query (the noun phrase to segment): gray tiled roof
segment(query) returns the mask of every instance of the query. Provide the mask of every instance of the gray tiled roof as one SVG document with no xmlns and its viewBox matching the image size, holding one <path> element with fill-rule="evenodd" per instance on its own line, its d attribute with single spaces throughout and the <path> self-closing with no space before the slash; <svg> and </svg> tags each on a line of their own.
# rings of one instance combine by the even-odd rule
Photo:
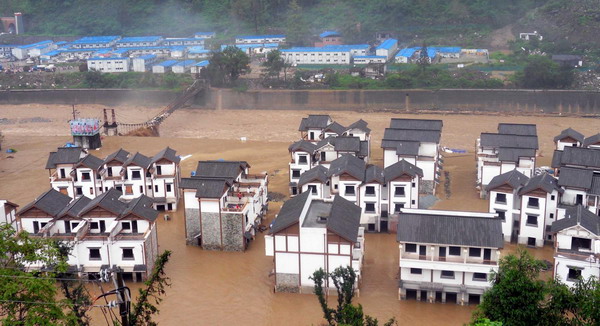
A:
<svg viewBox="0 0 600 326">
<path fill-rule="evenodd" d="M 557 168 L 561 166 L 562 157 L 563 151 L 557 150 L 555 150 L 553 154 L 551 165 L 552 168 Z"/>
<path fill-rule="evenodd" d="M 357 137 L 337 137 L 332 139 L 335 151 L 342 152 L 353 152 L 357 153 L 360 152 L 361 144 L 360 139 Z"/>
<path fill-rule="evenodd" d="M 353 203 L 345 199 L 338 195 L 334 198 L 331 209 L 330 215 L 327 219 L 327 228 L 345 239 L 352 242 L 356 242 L 358 237 L 358 231 L 360 224 L 361 208 Z"/>
<path fill-rule="evenodd" d="M 499 123 L 498 128 L 498 133 L 503 134 L 520 135 L 537 136 L 536 125 L 534 124 L 526 124 L 506 123 Z"/>
<path fill-rule="evenodd" d="M 346 130 L 357 129 L 364 131 L 364 132 L 369 133 L 371 132 L 371 129 L 367 127 L 368 125 L 369 124 L 365 121 L 361 119 L 359 119 L 359 120 L 351 124 Z"/>
<path fill-rule="evenodd" d="M 441 131 L 443 126 L 443 120 L 416 119 L 412 119 L 392 118 L 390 124 L 390 128 L 404 129 L 419 130 L 434 130 Z"/>
<path fill-rule="evenodd" d="M 306 202 L 310 195 L 310 192 L 307 191 L 288 200 L 284 203 L 277 216 L 271 225 L 270 234 L 276 233 L 298 222 L 301 214 Z"/>
<path fill-rule="evenodd" d="M 246 161 L 226 161 L 199 161 L 197 167 L 196 172 L 196 176 L 201 177 L 211 177 L 231 179 L 235 179 L 245 168 L 249 166 Z"/>
<path fill-rule="evenodd" d="M 306 131 L 309 129 L 323 129 L 327 127 L 330 123 L 331 119 L 329 115 L 310 115 L 306 118 L 302 118 L 299 128 L 299 131 Z"/>
<path fill-rule="evenodd" d="M 497 248 L 503 248 L 502 221 L 496 218 L 461 216 L 443 215 L 433 215 L 414 213 L 400 213 L 398 222 L 397 241 L 409 243 L 423 243 L 462 246 Z"/>
<path fill-rule="evenodd" d="M 136 154 L 130 156 L 124 164 L 125 166 L 132 165 L 132 164 L 138 166 L 145 168 L 148 168 L 151 162 L 150 158 L 138 152 L 134 153 Z"/>
<path fill-rule="evenodd" d="M 122 218 L 130 214 L 134 214 L 142 218 L 146 219 L 150 221 L 155 221 L 158 215 L 158 211 L 153 208 L 153 199 L 145 195 L 141 195 L 128 203 L 126 208 L 121 215 Z"/>
<path fill-rule="evenodd" d="M 223 194 L 226 187 L 230 187 L 232 184 L 232 179 L 223 178 L 219 178 L 201 177 L 196 176 L 189 178 L 182 178 L 179 187 L 183 189 L 196 189 L 196 198 L 220 198 Z"/>
<path fill-rule="evenodd" d="M 486 187 L 486 190 L 490 191 L 498 187 L 506 184 L 507 185 L 514 189 L 517 189 L 522 186 L 525 185 L 529 178 L 517 170 L 515 168 L 514 170 L 495 176 Z"/>
<path fill-rule="evenodd" d="M 103 160 L 93 155 L 89 154 L 86 157 L 81 160 L 78 164 L 78 166 L 83 165 L 91 169 L 96 171 L 104 164 Z"/>
<path fill-rule="evenodd" d="M 556 142 L 565 138 L 570 137 L 580 142 L 581 143 L 583 143 L 584 139 L 584 135 L 569 127 L 561 132 L 560 134 L 555 137 L 554 138 L 554 142 Z"/>
<path fill-rule="evenodd" d="M 366 169 L 364 183 L 376 182 L 381 184 L 385 183 L 385 179 L 384 170 L 380 167 L 375 165 L 371 165 L 369 164 Z"/>
<path fill-rule="evenodd" d="M 417 176 L 417 175 L 423 177 L 423 173 L 422 169 L 414 165 L 403 159 L 389 166 L 384 169 L 385 180 L 390 181 L 395 179 L 405 174 L 409 175 L 413 178 Z"/>
<path fill-rule="evenodd" d="M 50 152 L 46 165 L 46 169 L 50 169 L 55 168 L 57 164 L 75 164 L 79 162 L 81 157 L 84 153 L 81 147 L 59 147 L 56 152 Z"/>
<path fill-rule="evenodd" d="M 500 147 L 498 150 L 498 160 L 502 162 L 518 162 L 520 158 L 525 157 L 536 157 L 535 149 L 524 148 L 520 148 Z"/>
<path fill-rule="evenodd" d="M 358 180 L 364 180 L 366 164 L 363 160 L 349 154 L 345 154 L 340 157 L 332 161 L 328 172 L 328 176 L 339 175 L 346 173 L 352 176 Z"/>
<path fill-rule="evenodd" d="M 519 192 L 519 195 L 526 194 L 536 189 L 540 189 L 548 193 L 550 193 L 556 190 L 560 193 L 562 193 L 565 191 L 559 187 L 558 182 L 554 177 L 549 174 L 545 172 L 541 174 L 533 177 L 529 179 L 527 183 L 523 186 Z"/>
<path fill-rule="evenodd" d="M 80 196 L 80 197 L 74 200 L 67 205 L 57 216 L 58 218 L 63 217 L 67 215 L 71 217 L 78 217 L 80 212 L 91 202 L 91 199 L 85 196 Z"/>
<path fill-rule="evenodd" d="M 369 154 L 369 142 L 367 141 L 360 141 L 360 149 L 357 155 L 360 157 L 367 157 Z"/>
<path fill-rule="evenodd" d="M 302 140 L 294 143 L 289 146 L 288 149 L 291 152 L 302 151 L 310 153 L 315 153 L 313 152 L 317 149 L 317 145 L 308 141 Z"/>
<path fill-rule="evenodd" d="M 538 140 L 537 136 L 510 135 L 505 134 L 485 133 L 481 133 L 480 144 L 483 147 L 490 147 L 497 148 L 501 147 L 520 148 L 538 149 Z"/>
<path fill-rule="evenodd" d="M 96 207 L 100 207 L 112 213 L 116 216 L 118 216 L 126 209 L 127 205 L 119 200 L 122 194 L 122 193 L 114 188 L 111 188 L 106 192 L 100 195 L 93 199 L 80 211 L 79 216 L 81 216 L 85 214 L 89 211 Z"/>
<path fill-rule="evenodd" d="M 180 162 L 180 158 L 176 155 L 176 151 L 170 148 L 171 147 L 166 147 L 166 148 L 162 150 L 158 153 L 151 159 L 151 163 L 154 163 L 158 161 L 163 158 L 175 163 L 179 163 Z"/>
<path fill-rule="evenodd" d="M 578 206 L 566 208 L 565 217 L 561 219 L 554 221 L 551 227 L 551 232 L 556 232 L 572 227 L 576 225 L 580 225 L 596 235 L 600 235 L 600 216 L 596 215 L 580 205 L 576 205 Z"/>
<path fill-rule="evenodd" d="M 600 168 L 600 150 L 596 149 L 583 148 L 577 147 L 565 147 L 562 154 L 560 158 L 561 166 L 565 165 L 569 165 L 582 166 L 593 168 Z"/>
<path fill-rule="evenodd" d="M 417 156 L 419 151 L 420 143 L 417 141 L 398 141 L 394 144 L 396 144 L 396 154 L 398 155 L 402 155 Z"/>
<path fill-rule="evenodd" d="M 583 142 L 583 147 L 586 147 L 592 144 L 596 144 L 596 143 L 600 142 L 600 133 L 596 134 L 586 138 L 585 139 Z"/>
<path fill-rule="evenodd" d="M 336 122 L 333 122 L 324 129 L 323 131 L 330 131 L 335 133 L 338 135 L 342 135 L 346 129 L 346 127 L 345 127 L 340 124 Z"/>
<path fill-rule="evenodd" d="M 24 212 L 33 207 L 34 207 L 52 216 L 56 216 L 68 205 L 72 198 L 53 189 L 50 189 L 38 197 L 32 202 L 24 206 L 17 214 L 18 215 Z"/>
<path fill-rule="evenodd" d="M 323 166 L 319 165 L 303 173 L 302 174 L 298 182 L 298 186 L 303 186 L 303 185 L 314 181 L 318 181 L 322 183 L 326 183 L 328 179 L 327 175 L 328 169 Z"/>
<path fill-rule="evenodd" d="M 592 177 L 592 182 L 590 190 L 589 189 L 588 194 L 599 195 L 600 197 L 600 175 L 596 175 Z"/>
<path fill-rule="evenodd" d="M 577 168 L 565 167 L 561 167 L 558 181 L 558 185 L 567 187 L 582 188 L 587 190 L 591 188 L 592 184 L 593 170 L 581 169 Z"/>
<path fill-rule="evenodd" d="M 335 142 L 336 137 L 328 136 L 330 137 L 325 138 L 321 140 L 316 143 L 316 149 L 321 149 L 323 146 L 328 145 L 328 144 L 333 146 Z"/>
<path fill-rule="evenodd" d="M 439 143 L 441 135 L 441 132 L 436 130 L 418 130 L 400 129 L 386 128 L 385 130 L 383 139 L 386 140 L 416 141 L 420 142 L 424 142 Z"/>
<path fill-rule="evenodd" d="M 126 162 L 128 158 L 130 153 L 122 149 L 120 149 L 110 154 L 105 158 L 104 163 L 107 163 L 113 160 L 117 160 L 119 162 L 124 163 Z"/>
</svg>

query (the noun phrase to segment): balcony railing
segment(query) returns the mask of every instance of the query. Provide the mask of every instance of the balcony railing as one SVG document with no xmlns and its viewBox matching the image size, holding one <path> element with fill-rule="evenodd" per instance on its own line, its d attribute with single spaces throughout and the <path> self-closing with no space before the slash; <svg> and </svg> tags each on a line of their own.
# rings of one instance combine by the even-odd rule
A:
<svg viewBox="0 0 600 326">
<path fill-rule="evenodd" d="M 485 260 L 481 258 L 460 256 L 440 256 L 424 255 L 420 255 L 416 253 L 402 253 L 401 259 L 417 260 L 428 261 L 440 262 L 457 263 L 478 264 L 491 265 L 496 265 L 499 263 L 494 260 Z"/>
</svg>

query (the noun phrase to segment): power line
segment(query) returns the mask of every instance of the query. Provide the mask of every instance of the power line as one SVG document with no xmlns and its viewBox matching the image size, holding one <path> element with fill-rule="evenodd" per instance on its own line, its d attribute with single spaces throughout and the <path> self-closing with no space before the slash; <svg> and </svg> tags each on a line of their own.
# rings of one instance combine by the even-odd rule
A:
<svg viewBox="0 0 600 326">
<path fill-rule="evenodd" d="M 45 277 L 27 276 L 21 275 L 0 275 L 0 277 L 11 278 L 35 279 L 44 279 L 62 281 L 69 281 L 90 282 L 95 282 L 91 280 L 78 279 L 70 278 Z"/>
<path fill-rule="evenodd" d="M 92 308 L 97 307 L 111 307 L 110 304 L 106 305 L 88 305 L 71 303 L 57 302 L 48 302 L 34 301 L 12 300 L 0 300 L 0 302 L 11 303 L 35 304 L 42 305 L 57 305 L 62 306 L 60 305 L 77 306 L 88 307 Z"/>
</svg>

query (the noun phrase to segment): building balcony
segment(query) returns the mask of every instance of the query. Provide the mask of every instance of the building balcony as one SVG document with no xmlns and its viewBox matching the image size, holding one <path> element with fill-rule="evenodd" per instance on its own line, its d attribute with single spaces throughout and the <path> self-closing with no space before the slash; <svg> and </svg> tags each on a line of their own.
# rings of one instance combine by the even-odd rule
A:
<svg viewBox="0 0 600 326">
<path fill-rule="evenodd" d="M 222 211 L 226 212 L 235 213 L 243 213 L 248 205 L 248 201 L 239 201 L 235 200 L 237 201 L 228 201 L 225 205 L 225 207 L 222 207 Z"/>
<path fill-rule="evenodd" d="M 442 257 L 444 256 L 430 255 L 420 255 L 417 253 L 402 253 L 400 260 L 409 260 L 428 261 L 437 262 L 458 263 L 467 264 L 490 265 L 498 265 L 498 262 L 494 260 L 484 260 L 480 257 L 450 256 Z"/>
<path fill-rule="evenodd" d="M 557 248 L 555 253 L 554 258 L 563 258 L 575 260 L 584 261 L 592 265 L 595 263 L 600 265 L 600 253 L 594 253 L 591 251 L 584 251 L 565 249 L 561 249 Z"/>
</svg>

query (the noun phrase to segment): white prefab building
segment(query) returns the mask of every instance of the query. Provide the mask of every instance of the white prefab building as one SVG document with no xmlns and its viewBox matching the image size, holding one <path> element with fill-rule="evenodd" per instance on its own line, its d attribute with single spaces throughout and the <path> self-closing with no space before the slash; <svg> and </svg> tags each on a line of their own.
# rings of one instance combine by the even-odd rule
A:
<svg viewBox="0 0 600 326">
<path fill-rule="evenodd" d="M 191 178 L 182 178 L 180 187 L 183 188 L 185 212 L 186 244 L 191 245 L 196 245 L 209 250 L 244 251 L 254 237 L 267 211 L 268 176 L 266 172 L 259 174 L 249 174 L 250 165 L 243 161 L 200 161 L 196 170 Z"/>
<path fill-rule="evenodd" d="M 92 36 L 88 37 L 84 37 L 80 39 L 74 41 L 70 43 L 70 48 L 81 49 L 91 49 L 108 48 L 112 48 L 120 38 L 120 36 Z"/>
<path fill-rule="evenodd" d="M 88 70 L 93 71 L 98 71 L 106 73 L 121 72 L 125 72 L 129 71 L 130 62 L 130 58 L 114 57 L 110 57 L 106 58 L 100 57 L 95 57 L 87 60 L 87 64 Z"/>
<path fill-rule="evenodd" d="M 172 66 L 172 69 L 173 73 L 185 73 L 190 72 L 192 66 L 196 65 L 196 61 L 190 60 L 184 60 L 186 61 L 181 61 L 176 64 Z"/>
<path fill-rule="evenodd" d="M 281 53 L 286 63 L 298 65 L 299 64 L 340 64 L 347 65 L 351 63 L 351 54 L 346 48 L 326 47 L 314 48 L 306 47 L 304 48 L 281 49 Z"/>
<path fill-rule="evenodd" d="M 209 58 L 211 54 L 211 50 L 206 49 L 203 47 L 199 46 L 195 46 L 193 47 L 189 47 L 188 50 L 188 58 L 193 59 L 205 59 Z"/>
<path fill-rule="evenodd" d="M 194 65 L 190 68 L 190 72 L 193 74 L 197 74 L 201 73 L 201 71 L 209 65 L 209 61 L 208 60 L 204 60 Z"/>
<path fill-rule="evenodd" d="M 356 64 L 365 64 L 378 63 L 382 64 L 387 62 L 387 57 L 383 56 L 354 56 L 353 59 L 353 63 Z"/>
<path fill-rule="evenodd" d="M 16 210 L 19 206 L 7 200 L 0 200 L 0 224 L 8 224 L 12 226 L 17 232 L 20 231 L 19 226 L 16 219 Z"/>
<path fill-rule="evenodd" d="M 11 49 L 13 56 L 20 60 L 26 59 L 26 58 L 31 56 L 35 57 L 45 53 L 49 52 L 54 49 L 54 42 L 49 40 L 44 41 L 26 45 L 18 46 Z"/>
<path fill-rule="evenodd" d="M 165 73 L 171 71 L 172 66 L 178 63 L 178 61 L 176 60 L 168 60 L 152 66 L 152 72 L 155 73 Z"/>
<path fill-rule="evenodd" d="M 439 178 L 441 174 L 442 162 L 439 143 L 441 136 L 441 130 L 444 123 L 440 120 L 408 119 L 391 119 L 390 128 L 386 128 L 381 146 L 384 152 L 383 162 L 385 168 L 399 161 L 404 160 L 419 167 L 423 172 L 423 177 L 421 187 L 421 192 L 425 193 L 434 194 L 436 186 L 439 182 Z"/>
<path fill-rule="evenodd" d="M 392 38 L 384 40 L 380 45 L 375 48 L 375 52 L 376 56 L 382 56 L 386 58 L 386 61 L 391 58 L 396 54 L 398 47 L 398 41 L 395 39 L 390 39 Z"/>
<path fill-rule="evenodd" d="M 518 234 L 518 227 L 515 227 L 515 223 L 520 221 L 521 198 L 518 193 L 521 188 L 526 184 L 529 178 L 516 170 L 504 173 L 493 178 L 486 188 L 488 193 L 489 205 L 489 213 L 495 213 L 502 221 L 502 229 L 504 240 L 508 242 L 514 239 L 516 241 Z"/>
<path fill-rule="evenodd" d="M 332 272 L 339 267 L 349 267 L 353 268 L 357 276 L 356 288 L 360 284 L 365 246 L 364 237 L 364 229 L 359 226 L 361 209 L 352 203 L 338 196 L 331 202 L 327 202 L 312 198 L 308 192 L 286 201 L 272 224 L 269 234 L 265 236 L 265 250 L 267 256 L 273 257 L 273 270 L 275 281 L 274 290 L 278 292 L 313 293 L 315 283 L 310 278 L 316 270 L 322 269 L 326 272 Z M 330 279 L 326 281 L 325 287 L 332 287 L 334 283 Z"/>
<path fill-rule="evenodd" d="M 431 302 L 450 302 L 460 304 L 478 304 L 484 292 L 492 287 L 489 278 L 491 271 L 499 271 L 498 261 L 503 243 L 501 220 L 495 217 L 496 214 L 450 211 L 420 210 L 404 209 L 400 214 L 398 223 L 397 240 L 399 244 L 399 299 L 413 299 Z"/>
<path fill-rule="evenodd" d="M 203 46 L 205 41 L 203 38 L 166 38 L 163 42 L 164 45 L 169 46 Z"/>
<path fill-rule="evenodd" d="M 150 55 L 145 55 L 133 58 L 132 61 L 132 70 L 138 72 L 145 72 L 150 70 L 151 68 L 151 64 L 152 64 L 157 61 L 158 57 L 157 56 L 153 54 L 148 54 Z"/>
<path fill-rule="evenodd" d="M 555 239 L 554 272 L 553 276 L 561 280 L 570 286 L 574 286 L 580 279 L 587 279 L 591 277 L 600 278 L 600 216 L 587 211 L 583 206 L 579 205 L 566 210 L 565 218 L 556 221 L 552 226 L 552 229 Z"/>
<path fill-rule="evenodd" d="M 213 38 L 217 35 L 216 34 L 215 32 L 198 32 L 194 34 L 195 39 L 196 38 L 207 39 Z"/>
<path fill-rule="evenodd" d="M 147 47 L 160 46 L 163 41 L 163 37 L 159 36 L 144 36 L 142 37 L 124 37 L 117 41 L 116 46 L 117 48 L 140 47 Z"/>
<path fill-rule="evenodd" d="M 67 261 L 72 270 L 89 277 L 112 268 L 120 268 L 135 281 L 144 281 L 152 271 L 158 252 L 158 241 L 155 221 L 159 213 L 152 208 L 152 198 L 141 196 L 128 203 L 120 201 L 121 193 L 115 189 L 111 189 L 92 200 L 84 196 L 75 199 L 51 189 L 43 194 L 17 212 L 17 220 L 21 228 L 32 235 L 54 239 L 70 244 L 72 248 Z M 49 266 L 31 265 L 32 270 Z"/>
<path fill-rule="evenodd" d="M 243 36 L 237 36 L 235 43 L 238 44 L 249 44 L 272 43 L 286 43 L 286 36 L 278 34 L 279 35 L 265 35 Z"/>
</svg>

